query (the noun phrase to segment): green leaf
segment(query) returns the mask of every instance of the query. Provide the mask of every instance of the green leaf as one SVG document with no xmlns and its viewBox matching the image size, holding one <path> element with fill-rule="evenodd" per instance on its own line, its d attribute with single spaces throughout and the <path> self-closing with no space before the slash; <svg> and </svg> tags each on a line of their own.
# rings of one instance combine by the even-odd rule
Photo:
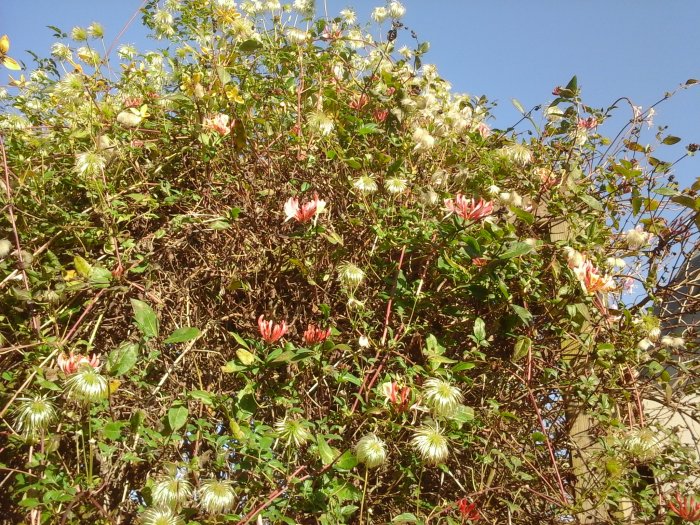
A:
<svg viewBox="0 0 700 525">
<path fill-rule="evenodd" d="M 370 134 L 379 133 L 381 132 L 376 123 L 368 123 L 362 125 L 357 131 L 358 135 L 362 136 Z"/>
<path fill-rule="evenodd" d="M 95 288 L 103 288 L 108 287 L 111 281 L 112 277 L 112 273 L 107 269 L 99 266 L 91 267 L 89 278 L 90 284 Z"/>
<path fill-rule="evenodd" d="M 89 277 L 90 273 L 92 267 L 85 259 L 78 255 L 75 255 L 73 261 L 76 272 L 81 276 L 85 278 Z"/>
<path fill-rule="evenodd" d="M 214 396 L 212 393 L 202 390 L 193 390 L 188 393 L 189 397 L 193 399 L 201 401 L 204 404 L 209 406 L 213 405 L 213 400 Z"/>
<path fill-rule="evenodd" d="M 474 323 L 473 331 L 474 335 L 478 341 L 482 341 L 486 339 L 486 334 L 485 323 L 482 318 L 477 318 Z"/>
<path fill-rule="evenodd" d="M 519 337 L 514 346 L 512 361 L 517 362 L 523 358 L 527 356 L 532 346 L 532 340 L 528 337 L 522 336 Z"/>
<path fill-rule="evenodd" d="M 170 429 L 174 432 L 183 427 L 187 421 L 188 415 L 188 408 L 181 406 L 175 407 L 169 409 L 167 417 Z"/>
<path fill-rule="evenodd" d="M 336 456 L 333 450 L 328 444 L 322 435 L 318 434 L 317 437 L 317 444 L 319 455 L 321 460 L 324 465 L 328 465 L 332 463 Z"/>
<path fill-rule="evenodd" d="M 417 523 L 418 519 L 414 514 L 410 513 L 403 513 L 401 514 L 396 516 L 392 519 L 392 523 Z"/>
<path fill-rule="evenodd" d="M 236 350 L 236 355 L 243 365 L 249 366 L 255 362 L 258 358 L 251 352 L 244 348 L 240 348 Z"/>
<path fill-rule="evenodd" d="M 525 308 L 518 305 L 512 304 L 511 307 L 520 318 L 525 324 L 529 324 L 532 320 L 532 314 Z"/>
<path fill-rule="evenodd" d="M 174 343 L 181 343 L 191 341 L 197 338 L 202 333 L 199 329 L 195 327 L 183 327 L 176 329 L 167 339 L 163 342 L 167 344 Z"/>
<path fill-rule="evenodd" d="M 124 342 L 110 352 L 107 358 L 106 369 L 109 374 L 113 376 L 119 376 L 124 374 L 131 370 L 137 363 L 139 350 L 139 345 L 131 342 Z"/>
<path fill-rule="evenodd" d="M 118 440 L 121 436 L 121 430 L 125 424 L 124 422 L 119 422 L 111 421 L 106 423 L 102 431 L 105 437 L 112 440 Z"/>
<path fill-rule="evenodd" d="M 600 201 L 593 197 L 587 194 L 579 194 L 578 197 L 581 201 L 585 203 L 591 208 L 598 211 L 603 211 L 603 206 Z"/>
<path fill-rule="evenodd" d="M 513 98 L 512 97 L 511 101 L 513 105 L 521 114 L 525 114 L 525 112 L 524 108 L 520 102 L 517 99 Z"/>
<path fill-rule="evenodd" d="M 135 299 L 131 299 L 136 324 L 144 337 L 149 338 L 157 337 L 159 332 L 159 325 L 157 317 L 153 309 L 145 302 Z"/>
<path fill-rule="evenodd" d="M 671 135 L 667 135 L 662 141 L 663 144 L 668 145 L 672 145 L 677 143 L 681 141 L 681 138 L 676 136 Z"/>
<path fill-rule="evenodd" d="M 262 43 L 254 39 L 250 39 L 240 43 L 239 50 L 243 52 L 248 53 L 252 52 L 263 47 Z"/>
<path fill-rule="evenodd" d="M 518 257 L 526 254 L 532 251 L 533 247 L 529 244 L 524 242 L 517 242 L 512 244 L 511 244 L 509 248 L 503 253 L 499 255 L 499 259 L 508 259 Z"/>
<path fill-rule="evenodd" d="M 355 467 L 358 463 L 357 459 L 351 450 L 346 450 L 335 463 L 334 468 L 337 470 L 349 470 Z"/>
<path fill-rule="evenodd" d="M 665 187 L 661 187 L 651 190 L 655 193 L 659 195 L 666 196 L 671 196 L 671 197 L 679 195 L 679 191 L 673 188 Z"/>
</svg>

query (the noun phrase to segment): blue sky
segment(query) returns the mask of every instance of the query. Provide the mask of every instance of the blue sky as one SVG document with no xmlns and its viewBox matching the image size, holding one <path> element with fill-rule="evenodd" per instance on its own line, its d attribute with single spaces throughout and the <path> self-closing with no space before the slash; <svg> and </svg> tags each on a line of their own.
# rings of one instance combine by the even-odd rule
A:
<svg viewBox="0 0 700 525">
<path fill-rule="evenodd" d="M 552 100 L 552 87 L 565 83 L 576 73 L 586 103 L 595 107 L 606 107 L 619 97 L 627 96 L 637 105 L 649 106 L 690 78 L 700 78 L 700 7 L 696 0 L 675 0 L 663 3 L 650 0 L 404 0 L 407 11 L 404 23 L 418 33 L 419 39 L 431 42 L 431 50 L 424 61 L 436 64 L 442 76 L 452 83 L 454 91 L 485 96 L 496 103 L 494 127 L 505 129 L 519 118 L 510 101 L 516 97 L 526 109 Z M 106 43 L 110 44 L 141 4 L 140 0 L 6 0 L 0 3 L 0 34 L 9 34 L 12 46 L 10 55 L 31 65 L 31 58 L 23 50 L 30 49 L 43 56 L 48 54 L 53 39 L 47 25 L 55 25 L 66 31 L 76 25 L 85 26 L 95 20 L 106 27 Z M 670 126 L 668 131 L 684 139 L 679 145 L 659 151 L 658 156 L 664 160 L 675 160 L 688 142 L 700 142 L 700 86 L 681 92 L 658 108 L 654 124 Z M 349 5 L 355 7 L 361 20 L 368 20 L 371 10 L 383 2 L 363 0 L 326 0 L 330 15 Z M 162 46 L 162 42 L 147 40 L 138 18 L 120 39 L 119 43 L 135 43 L 141 50 Z M 697 177 L 697 157 L 680 163 L 677 169 L 678 178 L 687 185 Z M 614 136 L 618 130 L 610 126 L 602 129 L 602 133 Z M 319 13 L 324 9 L 324 0 L 316 0 Z M 1 72 L 0 85 L 7 81 L 6 73 Z"/>
</svg>

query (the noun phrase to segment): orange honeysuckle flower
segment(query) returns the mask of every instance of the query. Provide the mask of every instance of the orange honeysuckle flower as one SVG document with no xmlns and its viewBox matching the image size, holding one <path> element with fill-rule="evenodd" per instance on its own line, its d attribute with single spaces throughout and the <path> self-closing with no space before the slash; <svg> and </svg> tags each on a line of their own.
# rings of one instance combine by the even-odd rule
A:
<svg viewBox="0 0 700 525">
<path fill-rule="evenodd" d="M 297 198 L 293 197 L 289 198 L 284 205 L 284 209 L 286 216 L 285 222 L 291 219 L 295 219 L 301 223 L 307 222 L 324 211 L 326 206 L 326 201 L 319 199 L 317 194 L 314 194 L 314 199 L 300 206 Z"/>
<path fill-rule="evenodd" d="M 90 367 L 94 369 L 99 368 L 100 364 L 99 357 L 93 354 L 89 357 L 79 354 L 75 354 L 71 351 L 68 355 L 61 353 L 57 359 L 57 366 L 67 375 L 73 374 L 83 367 Z"/>
<path fill-rule="evenodd" d="M 614 280 L 608 275 L 601 275 L 598 269 L 589 261 L 585 260 L 579 265 L 573 268 L 573 270 L 580 282 L 582 287 L 586 293 L 607 292 L 613 291 L 616 287 Z"/>
<path fill-rule="evenodd" d="M 231 130 L 231 124 L 229 124 L 229 116 L 225 114 L 218 114 L 210 117 L 206 117 L 203 121 L 203 127 L 208 130 L 213 131 L 221 136 L 225 136 L 229 134 Z"/>
<path fill-rule="evenodd" d="M 681 496 L 680 494 L 676 493 L 674 498 L 676 502 L 668 502 L 668 508 L 675 514 L 686 521 L 695 522 L 700 520 L 700 503 L 692 496 Z"/>
<path fill-rule="evenodd" d="M 406 405 L 408 401 L 408 397 L 410 393 L 410 389 L 408 386 L 400 387 L 397 382 L 393 381 L 391 382 L 386 382 L 382 384 L 382 390 L 385 397 L 385 401 L 394 405 L 397 405 L 401 407 Z"/>
<path fill-rule="evenodd" d="M 456 502 L 459 510 L 460 514 L 464 520 L 469 521 L 476 521 L 480 519 L 480 514 L 477 508 L 475 503 L 469 503 L 467 498 L 461 498 Z"/>
<path fill-rule="evenodd" d="M 331 332 L 330 328 L 324 330 L 312 324 L 309 324 L 307 329 L 303 335 L 303 340 L 305 344 L 309 345 L 316 344 L 322 342 L 330 336 Z"/>
<path fill-rule="evenodd" d="M 272 320 L 266 321 L 263 314 L 258 319 L 258 325 L 261 336 L 266 343 L 274 343 L 287 333 L 288 327 L 285 320 L 278 324 L 274 323 Z"/>
<path fill-rule="evenodd" d="M 455 213 L 463 219 L 466 220 L 476 221 L 489 215 L 493 212 L 493 203 L 485 201 L 481 198 L 477 201 L 465 198 L 462 194 L 458 194 L 454 199 L 445 199 L 444 202 L 445 207 L 450 213 Z"/>
</svg>

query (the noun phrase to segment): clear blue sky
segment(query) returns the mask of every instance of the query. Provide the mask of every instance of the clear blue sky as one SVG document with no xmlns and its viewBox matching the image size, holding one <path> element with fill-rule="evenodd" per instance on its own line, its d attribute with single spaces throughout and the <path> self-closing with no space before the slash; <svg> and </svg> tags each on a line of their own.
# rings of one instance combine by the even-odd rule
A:
<svg viewBox="0 0 700 525">
<path fill-rule="evenodd" d="M 515 97 L 527 108 L 552 100 L 551 89 L 576 74 L 583 91 L 583 100 L 593 107 L 607 106 L 620 96 L 627 96 L 637 105 L 648 106 L 689 78 L 700 78 L 700 3 L 694 0 L 528 0 L 404 0 L 407 12 L 404 22 L 423 39 L 431 42 L 431 50 L 424 61 L 436 64 L 442 76 L 452 83 L 454 91 L 485 96 L 496 103 L 494 126 L 505 129 L 519 118 L 510 101 Z M 105 26 L 107 44 L 112 41 L 143 2 L 139 0 L 0 0 L 0 34 L 9 34 L 12 46 L 10 55 L 32 65 L 31 59 L 23 50 L 30 49 L 43 56 L 48 55 L 52 39 L 48 25 L 56 25 L 65 31 L 97 21 Z M 658 156 L 665 160 L 674 160 L 688 142 L 700 143 L 700 85 L 679 94 L 658 109 L 655 124 L 670 125 L 668 131 L 684 139 L 678 146 L 661 150 Z M 356 8 L 360 20 L 368 20 L 373 7 L 384 3 L 380 0 L 327 0 L 330 15 L 349 5 Z M 135 43 L 140 50 L 162 46 L 162 42 L 146 40 L 138 18 L 122 37 L 119 43 Z M 699 156 L 678 165 L 677 175 L 686 184 L 695 180 Z M 317 11 L 323 12 L 324 0 L 317 0 Z M 603 128 L 603 134 L 614 135 L 618 130 Z M 6 74 L 1 72 L 0 84 L 6 84 Z"/>
</svg>

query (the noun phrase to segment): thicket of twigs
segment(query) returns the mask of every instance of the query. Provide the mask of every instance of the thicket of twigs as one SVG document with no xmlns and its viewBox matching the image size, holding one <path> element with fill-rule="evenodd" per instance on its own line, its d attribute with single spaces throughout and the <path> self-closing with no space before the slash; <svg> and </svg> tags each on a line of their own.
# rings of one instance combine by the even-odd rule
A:
<svg viewBox="0 0 700 525">
<path fill-rule="evenodd" d="M 671 279 L 697 244 L 698 188 L 678 188 L 662 149 L 680 140 L 660 132 L 654 149 L 636 141 L 653 116 L 651 109 L 617 105 L 631 120 L 613 141 L 598 133 L 612 111 L 584 105 L 575 79 L 556 89 L 544 112 L 526 112 L 514 130 L 489 129 L 489 102 L 452 92 L 433 66 L 423 63 L 427 49 L 399 24 L 404 8 L 395 0 L 372 15 L 385 25 L 358 25 L 349 9 L 331 19 L 314 17 L 311 1 L 281 8 L 255 3 L 195 0 L 148 4 L 143 21 L 170 46 L 155 53 L 120 47 L 118 64 L 97 53 L 101 27 L 75 28 L 26 79 L 12 79 L 1 116 L 3 185 L 0 243 L 2 444 L 0 451 L 3 520 L 33 523 L 325 523 L 563 523 L 572 520 L 619 523 L 631 515 L 651 524 L 693 517 L 692 483 L 698 460 L 674 428 L 645 415 L 646 400 L 681 409 L 692 420 L 697 332 L 686 314 L 681 323 L 663 324 L 672 296 L 692 310 L 687 279 Z"/>
</svg>

